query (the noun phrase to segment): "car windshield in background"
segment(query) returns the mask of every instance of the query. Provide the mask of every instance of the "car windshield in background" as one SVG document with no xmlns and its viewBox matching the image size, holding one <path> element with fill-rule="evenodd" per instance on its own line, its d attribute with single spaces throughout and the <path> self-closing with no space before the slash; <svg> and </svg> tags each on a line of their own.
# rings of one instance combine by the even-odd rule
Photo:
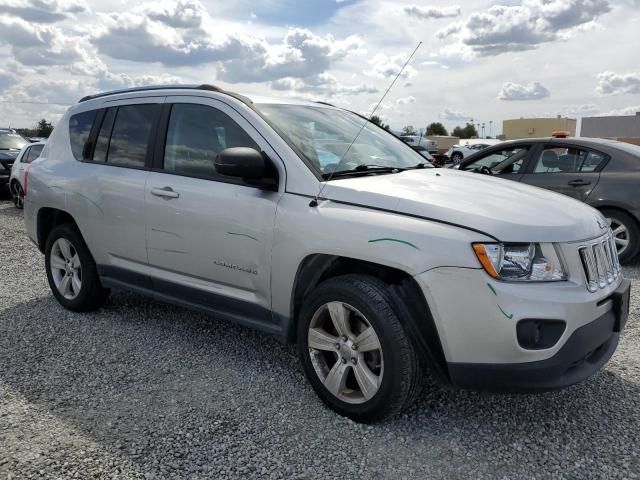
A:
<svg viewBox="0 0 640 480">
<path fill-rule="evenodd" d="M 511 147 L 496 151 L 467 165 L 463 169 L 466 171 L 472 171 L 484 173 L 499 174 L 518 173 L 523 164 L 528 152 L 528 147 Z"/>
<path fill-rule="evenodd" d="M 6 132 L 0 132 L 0 150 L 7 150 L 20 149 L 26 145 L 30 143 L 20 135 L 16 133 Z"/>
<path fill-rule="evenodd" d="M 294 145 L 306 158 L 311 166 L 320 174 L 357 169 L 363 165 L 403 169 L 415 167 L 420 164 L 425 167 L 432 167 L 425 163 L 425 159 L 402 141 L 378 127 L 369 123 L 360 131 L 365 120 L 357 115 L 346 111 L 322 107 L 291 105 L 257 104 L 257 108 L 285 140 Z M 349 147 L 356 137 L 356 141 Z"/>
</svg>

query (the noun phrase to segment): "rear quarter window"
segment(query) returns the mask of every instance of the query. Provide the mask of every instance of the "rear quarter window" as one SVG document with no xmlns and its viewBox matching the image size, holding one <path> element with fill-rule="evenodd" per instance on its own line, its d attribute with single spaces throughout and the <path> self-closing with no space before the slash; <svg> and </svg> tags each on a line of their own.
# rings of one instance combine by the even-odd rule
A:
<svg viewBox="0 0 640 480">
<path fill-rule="evenodd" d="M 93 110 L 76 114 L 71 116 L 69 122 L 69 135 L 72 153 L 77 160 L 83 160 L 83 154 L 84 146 L 88 139 L 97 111 Z"/>
</svg>

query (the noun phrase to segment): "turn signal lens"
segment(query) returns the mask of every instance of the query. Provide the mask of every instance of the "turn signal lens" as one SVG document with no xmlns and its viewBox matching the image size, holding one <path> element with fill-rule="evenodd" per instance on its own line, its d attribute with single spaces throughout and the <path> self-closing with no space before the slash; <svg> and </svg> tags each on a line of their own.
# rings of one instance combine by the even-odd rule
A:
<svg viewBox="0 0 640 480">
<path fill-rule="evenodd" d="M 498 259 L 500 254 L 498 250 L 501 246 L 498 244 L 473 244 L 473 248 L 481 264 L 487 273 L 494 278 L 498 278 L 499 263 Z"/>
</svg>

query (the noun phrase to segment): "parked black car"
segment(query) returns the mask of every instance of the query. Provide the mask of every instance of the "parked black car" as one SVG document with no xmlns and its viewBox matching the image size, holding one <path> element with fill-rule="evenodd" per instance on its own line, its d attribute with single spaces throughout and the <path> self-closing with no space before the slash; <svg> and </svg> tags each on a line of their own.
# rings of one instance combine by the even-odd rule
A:
<svg viewBox="0 0 640 480">
<path fill-rule="evenodd" d="M 468 157 L 459 165 L 458 169 L 492 175 L 541 187 L 574 197 L 600 210 L 609 222 L 615 236 L 620 262 L 627 262 L 635 257 L 640 250 L 640 146 L 610 140 L 587 138 L 544 138 L 510 141 L 485 149 Z"/>
<path fill-rule="evenodd" d="M 18 154 L 24 145 L 30 143 L 20 135 L 11 129 L 0 129 L 0 188 L 9 182 L 12 166 Z"/>
</svg>

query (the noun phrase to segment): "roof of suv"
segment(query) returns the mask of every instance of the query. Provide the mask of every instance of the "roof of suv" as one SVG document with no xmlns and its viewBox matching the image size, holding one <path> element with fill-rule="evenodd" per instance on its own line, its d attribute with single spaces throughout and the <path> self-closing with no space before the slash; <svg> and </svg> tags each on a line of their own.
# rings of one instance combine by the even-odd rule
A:
<svg viewBox="0 0 640 480">
<path fill-rule="evenodd" d="M 80 99 L 79 103 L 91 100 L 119 94 L 138 92 L 146 92 L 160 90 L 194 90 L 207 91 L 225 94 L 230 96 L 244 103 L 249 104 L 258 103 L 302 105 L 313 106 L 323 105 L 331 107 L 333 106 L 322 102 L 316 102 L 305 100 L 300 100 L 261 96 L 246 95 L 233 92 L 208 84 L 174 84 L 170 85 L 150 85 L 146 86 L 115 90 L 86 96 Z"/>
</svg>

